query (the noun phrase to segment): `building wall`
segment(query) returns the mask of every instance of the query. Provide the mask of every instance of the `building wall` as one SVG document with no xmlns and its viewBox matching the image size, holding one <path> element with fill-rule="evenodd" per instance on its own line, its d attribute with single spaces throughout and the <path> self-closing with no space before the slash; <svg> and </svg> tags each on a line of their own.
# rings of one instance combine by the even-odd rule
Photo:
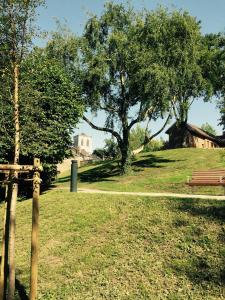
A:
<svg viewBox="0 0 225 300">
<path fill-rule="evenodd" d="M 219 146 L 213 142 L 207 139 L 204 139 L 193 135 L 188 131 L 186 131 L 184 135 L 185 137 L 183 146 L 185 147 L 204 148 L 210 149 L 213 148 L 218 148 Z M 179 143 L 179 133 L 177 132 L 172 132 L 169 136 L 169 142 L 170 148 L 177 148 L 177 140 Z"/>
<path fill-rule="evenodd" d="M 204 148 L 210 149 L 211 148 L 218 148 L 218 145 L 211 141 L 207 139 L 199 138 L 201 137 L 193 136 L 193 135 L 189 133 L 187 136 L 187 140 L 186 145 L 187 147 Z"/>
<path fill-rule="evenodd" d="M 74 137 L 74 146 L 79 148 L 80 150 L 84 150 L 88 153 L 91 154 L 92 152 L 92 137 L 82 134 L 80 135 L 78 135 Z"/>
<path fill-rule="evenodd" d="M 208 148 L 208 149 L 212 148 L 216 148 L 218 147 L 217 144 L 216 144 L 213 142 L 207 139 L 203 139 L 198 137 L 194 137 L 194 141 L 196 149 L 197 148 Z"/>
</svg>

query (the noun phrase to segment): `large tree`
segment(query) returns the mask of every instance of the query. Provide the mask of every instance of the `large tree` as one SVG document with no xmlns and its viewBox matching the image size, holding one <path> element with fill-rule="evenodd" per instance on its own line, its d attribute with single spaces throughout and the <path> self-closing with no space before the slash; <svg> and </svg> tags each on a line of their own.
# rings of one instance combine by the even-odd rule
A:
<svg viewBox="0 0 225 300">
<path fill-rule="evenodd" d="M 155 14 L 151 12 L 147 14 L 146 20 L 143 33 L 143 38 L 150 47 L 154 45 L 157 57 L 156 58 L 162 66 L 166 67 L 169 74 L 169 91 L 174 115 L 177 125 L 181 132 L 180 147 L 183 143 L 183 135 L 182 133 L 188 120 L 188 113 L 193 102 L 201 96 L 207 99 L 212 93 L 211 84 L 204 72 L 204 58 L 207 54 L 207 51 L 201 31 L 200 22 L 186 12 L 174 11 L 170 13 L 164 9 L 160 9 Z"/>
<path fill-rule="evenodd" d="M 83 62 L 83 82 L 84 98 L 87 106 L 93 112 L 97 112 L 101 110 L 105 112 L 106 118 L 104 126 L 97 126 L 85 115 L 83 118 L 92 128 L 112 134 L 117 140 L 121 155 L 121 169 L 122 173 L 126 172 L 129 162 L 129 154 L 130 152 L 129 141 L 130 132 L 134 125 L 140 122 L 154 120 L 165 115 L 169 110 L 169 83 L 170 79 L 167 67 L 163 65 L 158 57 L 158 50 L 155 45 L 146 43 L 143 37 L 145 26 L 145 16 L 140 13 L 135 13 L 133 9 L 120 4 L 107 3 L 104 12 L 100 17 L 94 16 L 87 21 L 83 38 L 82 56 Z M 154 18 L 159 18 L 158 13 L 153 13 Z M 161 27 L 156 27 L 155 34 Z M 146 142 L 151 138 L 146 136 Z M 165 31 L 167 26 L 162 25 Z"/>
<path fill-rule="evenodd" d="M 209 34 L 205 36 L 204 40 L 205 46 L 207 49 L 207 54 L 204 58 L 204 69 L 205 75 L 210 81 L 212 85 L 214 95 L 218 98 L 218 107 L 220 111 L 221 115 L 220 121 L 220 125 L 225 129 L 225 33 L 219 33 L 217 34 Z"/>
</svg>

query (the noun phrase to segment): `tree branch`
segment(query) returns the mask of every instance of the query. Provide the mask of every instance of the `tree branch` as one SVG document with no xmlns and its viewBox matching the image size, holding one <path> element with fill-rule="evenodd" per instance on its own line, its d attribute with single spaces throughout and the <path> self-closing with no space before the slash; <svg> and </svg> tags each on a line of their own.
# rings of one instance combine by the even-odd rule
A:
<svg viewBox="0 0 225 300">
<path fill-rule="evenodd" d="M 88 119 L 84 116 L 83 115 L 83 120 L 91 126 L 92 128 L 97 130 L 100 131 L 111 133 L 118 141 L 118 143 L 122 143 L 122 140 L 119 134 L 115 131 L 109 128 L 105 127 L 101 127 L 94 124 Z"/>
<path fill-rule="evenodd" d="M 154 111 L 154 109 L 155 108 L 151 107 L 148 109 L 147 110 L 144 114 L 141 114 L 141 105 L 140 108 L 138 116 L 136 119 L 132 120 L 128 127 L 130 129 L 137 123 L 145 120 L 147 116 L 147 115 L 151 114 L 152 115 Z"/>
<path fill-rule="evenodd" d="M 146 134 L 144 142 L 140 145 L 140 147 L 132 151 L 132 152 L 134 155 L 137 154 L 143 150 L 145 145 L 146 145 L 154 138 L 163 131 L 168 123 L 169 120 L 171 116 L 171 114 L 170 112 L 164 124 L 160 130 L 155 133 L 151 136 L 149 138 Z M 146 133 L 147 135 L 147 130 Z"/>
<path fill-rule="evenodd" d="M 171 114 L 169 114 L 164 124 L 161 129 L 154 134 L 150 137 L 149 137 L 144 141 L 144 145 L 148 144 L 151 140 L 163 131 L 167 125 L 171 117 Z"/>
</svg>

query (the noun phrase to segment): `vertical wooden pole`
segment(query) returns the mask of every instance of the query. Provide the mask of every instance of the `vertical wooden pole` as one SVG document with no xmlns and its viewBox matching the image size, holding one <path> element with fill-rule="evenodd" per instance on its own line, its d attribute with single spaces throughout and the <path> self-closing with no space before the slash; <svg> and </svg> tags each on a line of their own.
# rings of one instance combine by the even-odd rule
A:
<svg viewBox="0 0 225 300">
<path fill-rule="evenodd" d="M 37 291 L 38 269 L 38 262 L 39 240 L 39 206 L 40 184 L 40 173 L 38 169 L 40 166 L 40 160 L 36 158 L 34 160 L 34 168 L 36 168 L 33 178 L 33 195 L 32 216 L 32 227 L 31 248 L 31 270 L 30 291 L 30 300 L 36 300 L 37 298 Z"/>
<path fill-rule="evenodd" d="M 5 300 L 6 298 L 8 284 L 9 268 L 9 249 L 10 231 L 10 218 L 11 206 L 12 188 L 12 182 L 10 182 L 8 186 L 7 192 L 6 205 L 6 211 L 5 230 L 5 248 L 4 253 L 5 251 L 4 266 L 4 295 L 3 299 Z M 10 173 L 10 181 L 12 180 L 12 176 Z"/>
<path fill-rule="evenodd" d="M 15 288 L 15 242 L 16 220 L 16 206 L 18 191 L 18 185 L 17 181 L 18 177 L 18 172 L 14 171 L 13 177 L 14 181 L 12 185 L 12 193 L 10 209 L 10 216 L 9 239 L 9 283 L 8 296 L 8 300 L 14 300 Z M 16 166 L 19 162 L 20 146 L 20 135 L 19 112 L 19 66 L 15 61 L 14 66 L 14 96 L 13 100 L 14 106 L 14 116 L 15 138 L 14 163 Z"/>
<path fill-rule="evenodd" d="M 6 240 L 5 237 L 6 223 L 7 205 L 7 201 L 5 197 L 5 203 L 3 211 L 3 226 L 2 243 L 2 252 L 1 261 L 0 278 L 0 300 L 2 300 L 4 299 L 5 289 L 5 279 L 6 281 L 5 274 L 5 248 L 6 250 L 5 244 Z M 6 192 L 7 194 L 7 191 Z"/>
</svg>

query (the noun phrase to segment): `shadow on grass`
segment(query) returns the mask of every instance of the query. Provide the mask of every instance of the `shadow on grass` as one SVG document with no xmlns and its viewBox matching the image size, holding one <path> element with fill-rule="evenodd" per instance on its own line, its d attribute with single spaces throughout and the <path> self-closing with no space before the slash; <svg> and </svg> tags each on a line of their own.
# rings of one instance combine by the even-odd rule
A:
<svg viewBox="0 0 225 300">
<path fill-rule="evenodd" d="M 29 300 L 29 298 L 26 292 L 26 290 L 24 286 L 22 285 L 18 279 L 16 279 L 15 282 L 15 287 L 18 293 L 19 299 L 22 300 Z"/>
<path fill-rule="evenodd" d="M 87 170 L 82 172 L 78 175 L 78 179 L 82 182 L 90 182 L 88 183 L 103 181 L 112 181 L 110 182 L 116 181 L 112 179 L 112 177 L 121 175 L 120 174 L 120 169 L 118 163 L 119 162 L 111 161 L 105 161 L 107 162 L 102 162 L 91 168 Z M 141 160 L 132 162 L 132 167 L 134 167 L 134 171 L 137 172 L 141 171 L 145 168 L 163 168 L 164 166 L 158 164 L 167 163 L 171 163 L 176 161 L 178 160 L 163 159 L 165 158 L 155 156 L 153 155 L 148 155 L 148 156 Z M 70 180 L 70 176 L 66 176 L 64 177 L 58 178 L 56 182 L 58 184 L 68 183 Z M 52 189 L 55 185 L 53 184 Z"/>
<path fill-rule="evenodd" d="M 106 162 L 94 168 L 84 171 L 83 172 L 79 174 L 79 180 L 82 182 L 89 182 L 108 181 L 114 181 L 112 178 L 108 179 L 109 177 L 118 176 L 120 175 L 120 171 L 119 167 L 112 164 L 112 162 Z"/>
<path fill-rule="evenodd" d="M 26 289 L 24 285 L 22 285 L 20 281 L 16 278 L 15 279 L 15 289 L 17 294 L 15 298 L 15 299 L 22 300 L 29 300 L 29 297 L 27 293 L 26 294 Z M 0 255 L 0 264 L 2 259 L 2 258 Z"/>
<path fill-rule="evenodd" d="M 132 165 L 133 166 L 145 168 L 163 168 L 164 166 L 158 164 L 166 163 L 170 163 L 175 162 L 180 160 L 175 160 L 167 159 L 160 157 L 155 156 L 151 154 L 152 155 L 148 155 L 147 158 L 133 162 Z"/>
<path fill-rule="evenodd" d="M 220 261 L 220 263 L 214 259 L 214 251 L 204 251 L 199 255 L 199 251 L 195 252 L 195 245 L 203 247 L 202 249 L 208 248 L 213 250 L 215 241 L 211 240 L 211 238 L 204 235 L 204 230 L 201 226 L 201 224 L 195 225 L 185 221 L 177 226 L 177 220 L 174 225 L 175 227 L 184 226 L 189 226 L 189 230 L 193 227 L 191 232 L 186 231 L 185 238 L 187 239 L 187 243 L 192 243 L 189 245 L 191 253 L 186 261 L 174 261 L 172 264 L 172 269 L 179 275 L 184 274 L 195 284 L 199 284 L 203 285 L 214 284 L 221 286 L 225 285 L 225 256 L 222 250 L 225 244 L 225 231 L 224 227 L 225 221 L 225 201 L 214 201 L 212 200 L 204 201 L 192 199 L 181 199 L 172 204 L 174 211 L 180 211 L 193 216 L 197 216 L 203 218 L 207 218 L 208 227 L 210 225 L 210 221 L 219 223 L 221 226 L 220 232 L 216 233 L 217 237 L 217 241 L 221 246 L 221 252 L 218 248 L 218 254 Z"/>
<path fill-rule="evenodd" d="M 194 199 L 184 199 L 179 202 L 178 206 L 178 210 L 188 213 L 195 216 L 203 216 L 213 220 L 225 223 L 225 201 L 219 201 L 219 202 L 215 200 L 214 201 L 210 200 L 204 203 L 204 205 L 203 206 L 202 201 Z"/>
<path fill-rule="evenodd" d="M 55 181 L 58 183 L 65 183 L 70 181 L 70 176 L 66 176 L 64 177 L 59 178 Z"/>
<path fill-rule="evenodd" d="M 84 171 L 78 175 L 81 182 L 88 182 L 109 181 L 114 181 L 112 177 L 121 175 L 120 174 L 120 170 L 119 166 L 114 164 L 110 161 L 111 162 L 105 162 L 105 163 L 88 170 Z M 162 163 L 169 163 L 174 162 L 177 160 L 172 160 L 166 159 L 152 155 L 150 155 L 141 160 L 132 162 L 132 167 L 136 167 L 134 169 L 135 172 L 142 171 L 144 167 L 145 168 L 162 168 L 165 166 L 161 165 L 158 164 Z M 60 182 L 64 182 L 66 181 L 62 181 Z M 136 168 L 139 167 L 138 169 Z M 69 177 L 68 180 L 69 182 Z"/>
</svg>

